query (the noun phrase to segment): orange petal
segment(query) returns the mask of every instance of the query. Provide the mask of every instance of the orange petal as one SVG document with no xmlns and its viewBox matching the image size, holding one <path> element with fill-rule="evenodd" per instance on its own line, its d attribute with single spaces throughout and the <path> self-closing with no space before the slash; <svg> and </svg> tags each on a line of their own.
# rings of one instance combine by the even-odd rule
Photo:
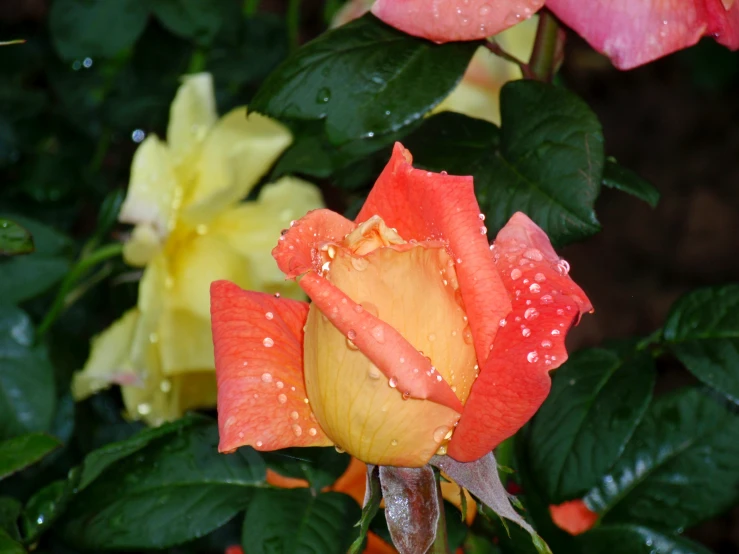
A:
<svg viewBox="0 0 739 554">
<path fill-rule="evenodd" d="M 493 258 L 513 302 L 513 311 L 497 324 L 501 326 L 490 354 L 473 386 L 462 416 L 449 445 L 448 454 L 456 460 L 464 462 L 476 460 L 513 434 L 531 418 L 548 394 L 551 383 L 549 372 L 566 361 L 565 337 L 571 326 L 579 320 L 582 313 L 592 310 L 592 306 L 583 292 L 568 275 L 570 265 L 557 257 L 545 233 L 525 215 L 519 212 L 513 215 L 496 239 L 493 251 Z"/>
<path fill-rule="evenodd" d="M 372 9 L 373 13 L 384 22 L 409 34 L 437 42 L 464 41 L 483 39 L 496 34 L 528 18 L 544 5 L 544 0 L 520 0 L 516 1 L 506 0 L 495 2 L 488 0 L 377 0 Z"/>
<path fill-rule="evenodd" d="M 244 554 L 244 552 L 241 546 L 237 545 L 226 547 L 225 554 Z"/>
<path fill-rule="evenodd" d="M 582 500 L 578 499 L 562 503 L 559 505 L 550 505 L 549 509 L 552 519 L 556 525 L 570 534 L 575 535 L 581 534 L 592 528 L 598 519 L 598 514 L 590 510 Z"/>
<path fill-rule="evenodd" d="M 307 488 L 310 484 L 304 479 L 288 477 L 283 476 L 268 467 L 266 473 L 266 482 L 273 486 L 285 489 L 300 488 Z"/>
<path fill-rule="evenodd" d="M 308 404 L 303 375 L 303 328 L 307 315 L 308 303 L 278 298 L 264 293 L 248 292 L 227 281 L 215 281 L 211 287 L 211 313 L 218 389 L 219 451 L 228 452 L 244 445 L 250 445 L 259 450 L 272 450 L 295 446 L 323 446 L 332 444 L 316 422 Z"/>
<path fill-rule="evenodd" d="M 317 209 L 310 212 L 300 219 L 292 223 L 290 228 L 280 236 L 278 244 L 273 250 L 272 254 L 281 270 L 285 273 L 287 278 L 292 279 L 314 268 L 313 251 L 325 244 L 342 242 L 343 238 L 356 226 L 350 221 L 336 213 L 326 209 Z"/>
<path fill-rule="evenodd" d="M 344 493 L 352 497 L 361 506 L 363 505 L 365 493 L 367 477 L 367 465 L 353 456 L 349 465 L 346 471 L 337 480 L 332 486 L 331 490 Z"/>
<path fill-rule="evenodd" d="M 356 219 L 358 224 L 378 214 L 389 227 L 395 228 L 400 236 L 409 241 L 441 240 L 447 243 L 453 259 L 479 362 L 485 361 L 498 329 L 497 321 L 511 312 L 511 305 L 508 295 L 489 252 L 486 231 L 474 191 L 472 178 L 439 174 L 412 168 L 412 156 L 400 143 L 396 142 L 391 159 L 378 179 Z"/>
</svg>

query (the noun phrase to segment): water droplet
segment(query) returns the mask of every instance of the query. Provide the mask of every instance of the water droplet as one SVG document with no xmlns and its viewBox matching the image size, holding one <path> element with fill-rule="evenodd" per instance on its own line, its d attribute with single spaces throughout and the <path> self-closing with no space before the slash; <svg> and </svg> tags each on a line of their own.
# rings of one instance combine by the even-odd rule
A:
<svg viewBox="0 0 739 554">
<path fill-rule="evenodd" d="M 554 329 L 551 331 L 551 335 L 555 336 L 560 335 L 560 331 L 558 329 Z"/>
<path fill-rule="evenodd" d="M 141 129 L 135 129 L 131 134 L 131 140 L 136 143 L 140 143 L 145 139 L 146 135 L 146 133 Z"/>
<path fill-rule="evenodd" d="M 391 388 L 393 388 L 397 387 L 397 378 L 393 376 L 389 379 L 388 383 Z"/>
<path fill-rule="evenodd" d="M 371 333 L 374 339 L 379 343 L 384 343 L 384 330 L 383 326 L 380 325 L 376 325 L 371 331 Z"/>
<path fill-rule="evenodd" d="M 261 380 L 266 383 L 272 382 L 273 378 L 271 374 L 269 373 L 263 373 L 261 377 Z"/>
<path fill-rule="evenodd" d="M 335 445 L 334 447 L 336 452 L 340 454 L 342 454 L 346 452 L 345 450 L 338 445 Z"/>
<path fill-rule="evenodd" d="M 255 445 L 258 449 L 259 448 L 263 446 L 263 442 L 259 440 L 257 441 L 256 441 Z"/>
<path fill-rule="evenodd" d="M 316 102 L 320 104 L 325 104 L 329 102 L 331 98 L 331 92 L 329 88 L 323 87 L 318 92 L 316 98 Z"/>
<path fill-rule="evenodd" d="M 280 293 L 276 293 L 275 292 L 274 297 L 279 299 L 281 296 L 281 294 Z"/>
<path fill-rule="evenodd" d="M 507 320 L 504 318 L 499 321 L 499 326 L 501 327 L 505 327 L 507 323 Z"/>
<path fill-rule="evenodd" d="M 551 304 L 553 301 L 553 297 L 550 295 L 545 295 L 540 298 L 540 302 L 543 304 Z"/>
<path fill-rule="evenodd" d="M 368 371 L 368 377 L 371 379 L 376 380 L 380 378 L 381 374 L 380 370 L 373 364 L 371 364 Z"/>
<path fill-rule="evenodd" d="M 430 333 L 428 336 L 429 343 L 430 342 L 434 342 L 436 338 L 436 335 L 434 333 Z"/>
<path fill-rule="evenodd" d="M 537 249 L 533 248 L 528 248 L 523 254 L 524 257 L 530 260 L 539 261 L 543 260 L 543 256 L 541 252 Z"/>
<path fill-rule="evenodd" d="M 369 265 L 369 261 L 362 257 L 351 257 L 351 264 L 354 269 L 360 272 L 366 270 Z"/>
<path fill-rule="evenodd" d="M 552 345 L 551 341 L 547 340 L 543 340 L 540 345 L 544 348 L 551 348 L 552 346 Z"/>
<path fill-rule="evenodd" d="M 282 389 L 284 387 L 284 383 L 280 381 L 278 381 L 276 382 L 276 386 L 278 389 Z"/>
<path fill-rule="evenodd" d="M 481 213 L 479 214 L 478 215 L 478 219 L 481 221 L 485 221 L 486 215 L 482 213 Z"/>
<path fill-rule="evenodd" d="M 291 419 L 296 420 L 298 419 L 299 415 L 297 411 L 292 411 L 290 414 Z"/>
<path fill-rule="evenodd" d="M 527 361 L 530 363 L 534 363 L 538 361 L 539 357 L 538 358 L 538 354 L 536 351 L 532 351 L 527 354 Z"/>
<path fill-rule="evenodd" d="M 169 393 L 172 387 L 171 381 L 165 379 L 160 382 L 160 390 L 164 393 Z"/>
<path fill-rule="evenodd" d="M 268 348 L 272 347 L 274 345 L 274 341 L 272 338 L 268 337 L 265 337 L 263 341 L 263 345 Z"/>
<path fill-rule="evenodd" d="M 534 281 L 540 282 L 540 283 L 545 281 L 546 279 L 546 277 L 541 273 L 537 273 L 534 278 L 536 280 Z"/>
<path fill-rule="evenodd" d="M 297 424 L 293 424 L 292 427 L 293 433 L 297 436 L 301 436 L 302 432 L 302 428 Z"/>
<path fill-rule="evenodd" d="M 484 17 L 488 15 L 491 11 L 492 10 L 491 6 L 487 4 L 482 4 L 484 5 L 480 6 L 479 11 L 480 16 Z"/>
<path fill-rule="evenodd" d="M 275 315 L 271 312 L 267 312 L 266 311 L 265 316 L 267 320 L 272 320 L 274 316 Z"/>
<path fill-rule="evenodd" d="M 529 328 L 525 328 L 525 326 L 522 330 L 522 335 L 525 337 L 527 337 L 531 335 L 531 331 Z"/>
<path fill-rule="evenodd" d="M 405 359 L 404 357 L 400 357 L 399 359 L 399 363 L 403 364 L 404 362 L 405 364 Z"/>
<path fill-rule="evenodd" d="M 151 405 L 144 403 L 137 405 L 137 411 L 140 415 L 145 416 L 151 413 Z"/>
<path fill-rule="evenodd" d="M 522 275 L 522 273 L 520 269 L 516 268 L 512 270 L 510 276 L 512 280 L 516 280 L 520 278 Z"/>
<path fill-rule="evenodd" d="M 539 293 L 541 289 L 540 285 L 536 283 L 532 283 L 529 288 L 530 292 L 535 293 Z"/>
<path fill-rule="evenodd" d="M 317 432 L 317 431 L 315 428 L 311 427 L 310 429 L 309 427 L 308 434 L 311 436 L 316 436 Z"/>
<path fill-rule="evenodd" d="M 285 404 L 287 401 L 287 396 L 284 394 L 279 394 L 278 397 L 278 402 L 281 404 Z"/>
<path fill-rule="evenodd" d="M 438 443 L 442 442 L 445 438 L 445 437 L 450 430 L 448 427 L 442 426 L 436 429 L 433 434 L 434 442 Z"/>
<path fill-rule="evenodd" d="M 487 233 L 487 228 L 485 226 L 481 226 L 479 229 L 481 235 L 486 235 Z"/>
<path fill-rule="evenodd" d="M 561 258 L 558 262 L 557 267 L 558 272 L 562 275 L 568 275 L 568 274 L 570 270 L 570 265 L 566 260 L 562 259 Z"/>
<path fill-rule="evenodd" d="M 534 308 L 529 308 L 525 311 L 524 315 L 524 319 L 530 320 L 536 318 L 539 314 L 539 312 Z"/>
<path fill-rule="evenodd" d="M 390 444 L 392 445 L 390 446 L 396 446 L 398 445 L 398 441 L 396 439 L 392 439 Z"/>
</svg>

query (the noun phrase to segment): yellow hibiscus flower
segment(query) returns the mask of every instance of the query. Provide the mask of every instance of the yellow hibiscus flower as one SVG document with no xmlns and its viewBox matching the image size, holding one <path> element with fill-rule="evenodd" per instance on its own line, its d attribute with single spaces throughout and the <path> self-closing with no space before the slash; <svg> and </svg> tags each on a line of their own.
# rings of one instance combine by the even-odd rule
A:
<svg viewBox="0 0 739 554">
<path fill-rule="evenodd" d="M 209 286 L 213 280 L 228 279 L 248 288 L 301 299 L 302 293 L 296 283 L 286 282 L 270 253 L 276 236 L 293 220 L 322 205 L 320 191 L 313 185 L 289 176 L 264 186 L 256 200 L 239 204 L 293 140 L 289 131 L 279 123 L 258 114 L 246 114 L 246 107 L 237 108 L 218 120 L 211 75 L 199 74 L 185 77 L 171 107 L 166 143 L 151 135 L 139 147 L 134 155 L 128 192 L 118 219 L 134 225 L 130 238 L 124 245 L 124 259 L 131 265 L 144 267 L 137 306 L 93 340 L 91 354 L 83 370 L 74 376 L 73 395 L 79 400 L 113 384 L 120 384 L 128 415 L 154 425 L 177 418 L 189 408 L 216 406 L 216 389 L 210 321 Z"/>
</svg>

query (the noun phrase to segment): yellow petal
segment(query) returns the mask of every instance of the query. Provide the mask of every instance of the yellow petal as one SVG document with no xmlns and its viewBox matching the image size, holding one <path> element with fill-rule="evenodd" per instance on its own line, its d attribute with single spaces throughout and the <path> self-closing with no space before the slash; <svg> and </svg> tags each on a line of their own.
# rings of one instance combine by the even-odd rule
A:
<svg viewBox="0 0 739 554">
<path fill-rule="evenodd" d="M 292 141 L 292 136 L 287 128 L 275 121 L 256 113 L 246 114 L 246 107 L 234 109 L 218 122 L 206 139 L 196 170 L 196 181 L 186 197 L 185 202 L 186 209 L 184 215 L 188 221 L 195 223 L 208 220 L 226 207 L 244 198 L 264 175 L 278 157 Z"/>
<path fill-rule="evenodd" d="M 173 161 L 175 166 L 181 166 L 192 158 L 203 143 L 208 133 L 217 120 L 217 115 L 212 77 L 209 73 L 201 73 L 183 77 L 183 81 L 178 90 L 170 109 L 170 117 L 167 132 L 167 141 L 172 152 Z"/>
<path fill-rule="evenodd" d="M 209 317 L 203 318 L 185 309 L 172 309 L 164 311 L 159 321 L 158 332 L 160 357 L 163 374 L 169 376 L 191 372 L 197 372 L 206 369 L 214 373 L 215 364 L 213 350 L 213 343 Z M 215 379 L 215 373 L 211 376 Z"/>
<path fill-rule="evenodd" d="M 159 235 L 156 232 L 149 224 L 139 224 L 133 230 L 130 239 L 125 242 L 123 246 L 123 259 L 130 265 L 138 267 L 142 267 L 149 263 L 159 251 L 162 245 Z"/>
<path fill-rule="evenodd" d="M 135 383 L 139 378 L 132 369 L 129 359 L 134 332 L 139 319 L 139 312 L 135 308 L 127 312 L 107 329 L 92 340 L 91 353 L 82 371 L 75 374 L 72 384 L 72 394 L 76 400 L 81 400 L 113 384 Z"/>
<path fill-rule="evenodd" d="M 252 285 L 255 290 L 267 292 L 279 292 L 290 297 L 302 299 L 303 295 L 296 283 L 286 280 L 271 254 L 281 230 L 287 228 L 292 220 L 298 219 L 311 210 L 324 207 L 318 187 L 294 177 L 285 177 L 272 184 L 266 185 L 261 191 L 257 201 L 248 202 L 227 210 L 213 220 L 209 226 L 209 232 L 225 241 L 249 261 L 252 269 Z"/>
<path fill-rule="evenodd" d="M 156 136 L 150 135 L 138 148 L 134 154 L 128 191 L 119 215 L 119 221 L 126 223 L 148 225 L 161 240 L 167 235 L 173 224 L 174 216 L 174 207 L 178 193 L 178 187 L 169 150 L 166 144 L 162 143 Z"/>
<path fill-rule="evenodd" d="M 518 59 L 524 62 L 528 62 L 531 56 L 533 49 L 539 17 L 537 14 L 530 18 L 498 34 L 495 38 L 504 50 Z M 521 77 L 520 72 L 516 65 L 517 75 L 516 79 Z"/>
</svg>

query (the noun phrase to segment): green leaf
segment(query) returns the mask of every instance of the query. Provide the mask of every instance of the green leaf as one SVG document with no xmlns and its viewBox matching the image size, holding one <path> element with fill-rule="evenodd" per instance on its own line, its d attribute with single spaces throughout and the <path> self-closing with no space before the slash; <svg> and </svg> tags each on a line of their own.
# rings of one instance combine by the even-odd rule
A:
<svg viewBox="0 0 739 554">
<path fill-rule="evenodd" d="M 655 208 L 660 198 L 660 192 L 651 184 L 632 171 L 620 165 L 613 159 L 610 158 L 606 160 L 603 170 L 603 185 L 607 187 L 619 190 L 641 199 L 653 208 Z"/>
<path fill-rule="evenodd" d="M 678 359 L 702 382 L 717 390 L 733 402 L 739 405 L 739 285 L 733 284 L 695 290 L 683 296 L 673 305 L 664 327 L 663 338 L 667 346 Z"/>
<path fill-rule="evenodd" d="M 581 545 L 583 553 L 592 554 L 712 554 L 710 550 L 686 538 L 662 532 L 639 525 L 608 525 L 595 528 L 577 537 L 576 542 Z"/>
<path fill-rule="evenodd" d="M 24 228 L 13 221 L 4 218 L 0 218 L 0 255 L 13 255 L 26 254 L 32 252 L 34 248 L 33 240 L 31 234 Z"/>
<path fill-rule="evenodd" d="M 652 404 L 617 461 L 603 476 L 598 484 L 586 495 L 585 500 L 590 507 L 600 514 L 604 524 L 636 522 L 661 529 L 682 530 L 724 511 L 739 499 L 739 416 L 702 390 L 686 389 L 657 398 Z"/>
<path fill-rule="evenodd" d="M 57 439 L 43 433 L 33 433 L 16 437 L 0 442 L 0 479 L 12 474 L 36 462 L 61 445 Z"/>
<path fill-rule="evenodd" d="M 217 452 L 218 431 L 215 423 L 205 418 L 200 418 L 191 425 L 152 441 L 144 448 L 110 465 L 90 484 L 73 498 L 59 527 L 65 540 L 77 548 L 91 550 L 126 550 L 161 549 L 200 537 L 222 525 L 247 506 L 251 489 L 265 485 L 265 466 L 259 455 L 251 449 L 243 448 L 231 455 L 222 455 Z"/>
<path fill-rule="evenodd" d="M 52 3 L 49 18 L 49 22 L 51 37 L 58 52 L 63 59 L 70 60 L 89 57 L 94 59 L 98 57 L 111 58 L 122 50 L 133 45 L 145 28 L 148 17 L 148 3 L 139 0 L 56 0 Z"/>
<path fill-rule="evenodd" d="M 382 498 L 381 486 L 379 476 L 379 466 L 368 466 L 369 495 L 362 509 L 360 520 L 358 524 L 359 528 L 359 535 L 350 546 L 349 550 L 349 554 L 357 554 L 363 552 L 365 545 L 367 534 L 371 524 L 379 509 Z"/>
<path fill-rule="evenodd" d="M 331 143 L 339 145 L 355 140 L 394 133 L 420 119 L 447 96 L 460 80 L 478 44 L 476 42 L 436 44 L 407 35 L 382 23 L 368 13 L 361 18 L 324 34 L 300 49 L 283 63 L 267 78 L 250 105 L 250 109 L 281 120 L 325 120 L 326 134 Z"/>
<path fill-rule="evenodd" d="M 2 529 L 0 529 L 0 554 L 26 554 L 26 550 L 24 549 L 22 545 L 15 540 Z"/>
<path fill-rule="evenodd" d="M 351 460 L 350 455 L 338 453 L 333 447 L 321 448 L 312 447 L 308 448 L 289 448 L 263 455 L 269 468 L 283 476 L 288 477 L 307 480 L 314 491 L 319 491 L 335 482 L 346 470 Z"/>
<path fill-rule="evenodd" d="M 632 435 L 648 407 L 655 381 L 654 363 L 648 353 L 634 354 L 631 358 L 621 356 L 612 351 L 601 349 L 590 349 L 576 353 L 553 376 L 552 390 L 533 421 L 528 435 L 531 469 L 544 490 L 550 503 L 557 504 L 581 496 L 597 483 L 602 474 L 612 465 Z"/>
<path fill-rule="evenodd" d="M 440 113 L 426 120 L 419 130 L 403 141 L 413 155 L 416 165 L 427 169 L 474 177 L 476 194 L 481 207 L 487 216 L 486 223 L 492 234 L 502 228 L 514 212 L 523 211 L 545 230 L 555 244 L 563 244 L 587 238 L 600 229 L 594 210 L 594 203 L 599 194 L 604 156 L 602 131 L 596 116 L 580 98 L 561 88 L 534 81 L 516 81 L 504 85 L 501 94 L 502 125 L 500 129 L 491 123 L 452 113 Z"/>
<path fill-rule="evenodd" d="M 70 249 L 71 244 L 69 239 L 52 228 L 25 217 L 11 215 L 11 219 L 28 230 L 34 238 L 35 251 L 28 255 L 6 259 L 0 259 L 0 273 L 2 277 L 0 281 L 0 303 L 17 304 L 44 292 L 61 279 L 68 272 L 70 265 L 69 259 L 66 254 Z"/>
<path fill-rule="evenodd" d="M 55 481 L 39 490 L 27 501 L 22 514 L 22 524 L 24 536 L 28 542 L 36 541 L 44 531 L 52 525 L 64 512 L 74 494 L 79 474 L 78 470 L 73 469 L 68 479 Z"/>
<path fill-rule="evenodd" d="M 5 532 L 12 538 L 16 540 L 20 539 L 17 522 L 21 512 L 21 505 L 19 501 L 12 497 L 6 496 L 2 496 L 0 499 L 0 530 Z"/>
<path fill-rule="evenodd" d="M 44 346 L 33 346 L 34 334 L 32 324 L 28 316 L 18 308 L 10 306 L 0 306 L 0 439 L 13 437 L 31 432 L 49 430 L 55 410 L 56 397 L 53 371 Z"/>
<path fill-rule="evenodd" d="M 219 30 L 223 22 L 221 15 L 223 4 L 222 0 L 152 0 L 150 4 L 153 13 L 166 28 L 176 35 L 186 38 L 194 39 L 201 44 L 209 44 Z"/>
<path fill-rule="evenodd" d="M 355 534 L 354 525 L 360 516 L 360 509 L 352 498 L 344 494 L 335 492 L 327 492 L 314 495 L 309 489 L 299 488 L 286 490 L 282 489 L 266 489 L 257 491 L 249 505 L 244 521 L 242 536 L 242 544 L 249 554 L 271 554 L 279 552 L 299 554 L 345 554 Z"/>
</svg>

